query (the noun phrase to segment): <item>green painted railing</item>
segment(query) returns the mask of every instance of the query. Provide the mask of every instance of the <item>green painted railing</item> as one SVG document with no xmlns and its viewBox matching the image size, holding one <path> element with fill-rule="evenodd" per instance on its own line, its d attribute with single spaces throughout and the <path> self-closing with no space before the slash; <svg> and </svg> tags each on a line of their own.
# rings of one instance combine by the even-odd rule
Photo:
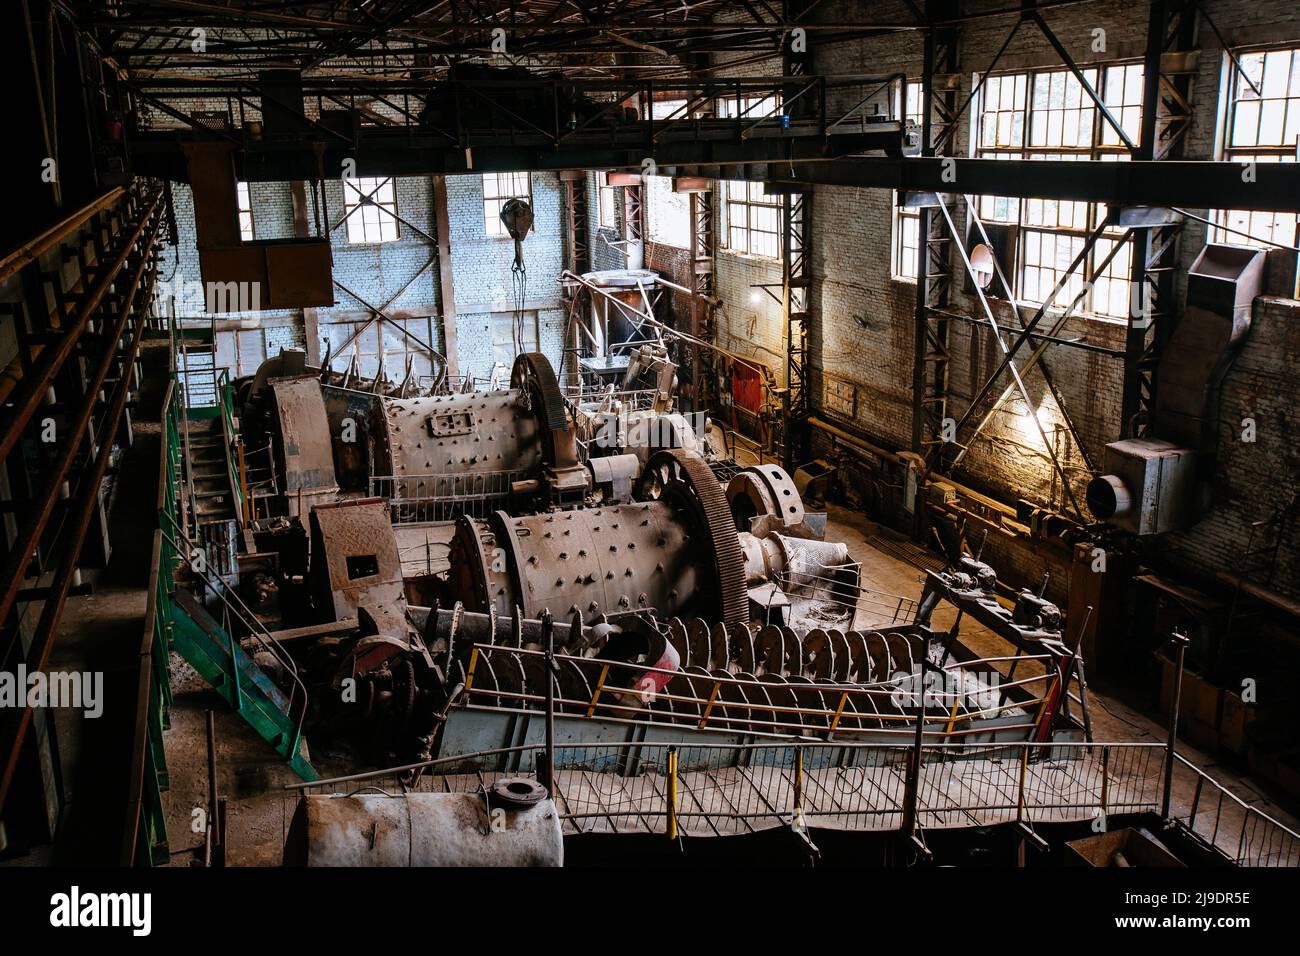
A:
<svg viewBox="0 0 1300 956">
<path fill-rule="evenodd" d="M 166 392 L 161 415 L 158 498 L 143 635 L 140 649 L 135 732 L 125 826 L 120 858 L 122 865 L 152 866 L 169 860 L 169 849 L 161 795 L 169 783 L 163 739 L 172 699 L 169 666 L 172 627 L 171 590 L 174 570 L 179 558 L 163 532 L 164 522 L 176 519 L 181 460 L 181 427 L 177 385 L 173 375 Z"/>
<path fill-rule="evenodd" d="M 234 411 L 234 386 L 229 380 L 229 369 L 222 368 L 218 378 L 218 385 L 225 443 L 227 471 L 234 503 L 236 520 L 240 528 L 246 527 L 247 519 L 244 491 L 235 450 L 239 440 Z"/>
</svg>

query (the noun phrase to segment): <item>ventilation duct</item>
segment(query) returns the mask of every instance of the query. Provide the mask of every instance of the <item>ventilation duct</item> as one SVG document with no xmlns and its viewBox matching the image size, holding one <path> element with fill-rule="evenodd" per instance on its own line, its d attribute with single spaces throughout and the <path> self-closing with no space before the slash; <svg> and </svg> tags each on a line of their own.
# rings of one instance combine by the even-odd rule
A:
<svg viewBox="0 0 1300 956">
<path fill-rule="evenodd" d="M 1211 243 L 1204 248 L 1188 272 L 1187 308 L 1162 350 L 1157 370 L 1157 387 L 1149 437 L 1128 439 L 1106 445 L 1103 474 L 1092 480 L 1087 491 L 1088 506 L 1095 516 L 1140 536 L 1184 529 L 1196 523 L 1210 507 L 1211 480 L 1217 443 L 1222 382 L 1250 332 L 1253 300 L 1262 292 L 1266 256 L 1262 249 Z"/>
</svg>

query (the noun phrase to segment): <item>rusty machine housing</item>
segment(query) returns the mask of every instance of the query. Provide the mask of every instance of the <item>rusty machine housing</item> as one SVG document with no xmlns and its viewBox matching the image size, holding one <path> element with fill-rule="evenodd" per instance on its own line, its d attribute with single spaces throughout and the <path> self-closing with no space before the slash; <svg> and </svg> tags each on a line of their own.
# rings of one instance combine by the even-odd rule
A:
<svg viewBox="0 0 1300 956">
<path fill-rule="evenodd" d="M 487 504 L 514 510 L 583 503 L 594 482 L 581 461 L 572 423 L 549 361 L 540 353 L 524 353 L 515 360 L 509 389 L 419 396 L 358 391 L 338 382 L 338 374 L 305 365 L 298 353 L 283 353 L 240 384 L 241 422 L 248 454 L 258 518 L 280 516 L 305 517 L 315 503 L 373 495 L 427 511 L 427 520 L 443 520 Z"/>
<path fill-rule="evenodd" d="M 653 610 L 664 616 L 691 614 L 726 623 L 758 620 L 787 622 L 792 606 L 782 587 L 783 577 L 803 566 L 847 591 L 857 585 L 857 570 L 842 544 L 826 543 L 808 521 L 789 476 L 773 464 L 744 471 L 725 492 L 703 457 L 682 449 L 666 449 L 652 456 L 638 482 L 634 502 L 589 509 L 519 516 L 497 512 L 484 522 L 462 517 L 456 528 L 446 600 L 458 600 L 472 610 L 537 617 L 544 609 L 560 615 L 580 614 L 588 623 L 607 613 Z M 758 494 L 771 483 L 782 500 Z"/>
</svg>

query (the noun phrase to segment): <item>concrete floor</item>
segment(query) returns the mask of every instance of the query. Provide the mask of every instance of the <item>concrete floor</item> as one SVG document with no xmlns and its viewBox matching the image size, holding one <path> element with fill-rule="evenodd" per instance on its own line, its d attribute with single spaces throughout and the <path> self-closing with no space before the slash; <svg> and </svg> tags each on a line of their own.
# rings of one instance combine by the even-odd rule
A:
<svg viewBox="0 0 1300 956">
<path fill-rule="evenodd" d="M 196 812 L 203 813 L 208 805 L 208 785 L 206 712 L 214 713 L 218 796 L 227 800 L 227 864 L 234 866 L 264 866 L 280 864 L 285 831 L 296 801 L 281 788 L 298 779 L 266 742 L 206 684 L 180 656 L 171 654 L 173 698 L 170 729 L 164 734 L 171 787 L 163 794 L 172 865 L 201 865 L 206 841 L 200 824 L 196 832 Z M 343 775 L 357 769 L 341 757 L 312 752 L 309 758 L 322 776 Z"/>
</svg>

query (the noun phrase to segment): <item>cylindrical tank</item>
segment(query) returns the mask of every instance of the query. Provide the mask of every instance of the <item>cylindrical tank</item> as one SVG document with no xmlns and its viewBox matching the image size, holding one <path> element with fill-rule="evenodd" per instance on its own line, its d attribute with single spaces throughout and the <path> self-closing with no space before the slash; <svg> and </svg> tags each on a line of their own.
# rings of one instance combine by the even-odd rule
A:
<svg viewBox="0 0 1300 956">
<path fill-rule="evenodd" d="M 505 390 L 407 399 L 387 398 L 380 402 L 380 427 L 376 429 L 375 473 L 401 479 L 408 497 L 433 493 L 433 489 L 421 490 L 419 477 L 457 473 L 517 472 L 534 474 L 541 469 L 543 448 L 538 421 L 520 390 Z"/>
<path fill-rule="evenodd" d="M 531 780 L 500 781 L 485 793 L 411 793 L 393 796 L 371 793 L 348 795 L 306 795 L 300 800 L 289 829 L 284 850 L 285 866 L 340 867 L 461 867 L 465 866 L 554 867 L 563 866 L 562 830 L 557 809 L 549 796 L 531 804 L 510 798 L 511 784 L 523 792 L 537 787 Z"/>
<path fill-rule="evenodd" d="M 460 519 L 450 554 L 449 599 L 462 601 L 470 610 L 485 611 L 490 607 L 507 616 L 522 608 L 525 617 L 537 617 L 544 609 L 561 618 L 578 612 L 589 623 L 607 613 L 650 608 L 664 615 L 695 613 L 713 620 L 740 621 L 749 619 L 744 560 L 725 493 L 701 456 L 679 449 L 660 451 L 640 478 L 637 503 L 517 517 L 498 511 L 486 522 Z"/>
<path fill-rule="evenodd" d="M 513 614 L 517 604 L 527 617 L 537 617 L 544 609 L 565 617 L 576 609 L 590 622 L 602 613 L 652 608 L 666 615 L 680 614 L 704 597 L 712 547 L 705 541 L 692 542 L 692 528 L 686 517 L 666 501 L 653 501 L 515 518 L 499 511 L 475 532 L 491 531 L 484 546 L 492 551 L 484 563 L 486 596 L 500 614 Z M 464 525 L 458 529 L 458 542 L 470 529 Z"/>
<path fill-rule="evenodd" d="M 373 476 L 391 476 L 393 497 L 412 499 L 458 499 L 499 497 L 511 493 L 517 482 L 547 484 L 558 497 L 582 496 L 588 488 L 587 474 L 578 461 L 573 427 L 549 361 L 540 353 L 524 353 L 516 358 L 509 390 L 414 398 L 385 398 L 377 405 Z"/>
</svg>

